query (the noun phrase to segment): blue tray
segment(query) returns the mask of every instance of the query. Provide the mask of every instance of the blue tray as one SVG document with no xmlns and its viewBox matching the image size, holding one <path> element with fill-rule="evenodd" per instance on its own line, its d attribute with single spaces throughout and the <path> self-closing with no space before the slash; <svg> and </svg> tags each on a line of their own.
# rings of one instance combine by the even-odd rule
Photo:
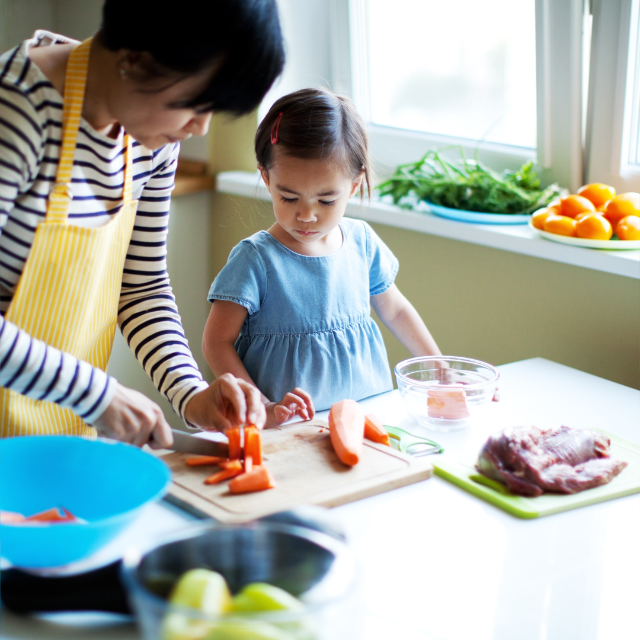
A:
<svg viewBox="0 0 640 640">
<path fill-rule="evenodd" d="M 502 214 L 475 212 L 449 208 L 421 201 L 416 208 L 419 211 L 428 211 L 438 216 L 458 221 L 482 224 L 498 224 L 502 225 L 527 224 L 531 218 L 531 214 Z"/>
</svg>

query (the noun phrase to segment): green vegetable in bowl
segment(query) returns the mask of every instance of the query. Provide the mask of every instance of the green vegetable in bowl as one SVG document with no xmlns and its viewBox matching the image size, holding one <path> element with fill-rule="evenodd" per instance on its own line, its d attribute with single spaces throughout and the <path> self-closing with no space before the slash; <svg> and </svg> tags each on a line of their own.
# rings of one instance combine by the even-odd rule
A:
<svg viewBox="0 0 640 640">
<path fill-rule="evenodd" d="M 399 166 L 392 177 L 377 187 L 381 196 L 391 196 L 395 204 L 408 207 L 417 200 L 454 209 L 485 213 L 514 214 L 529 214 L 546 205 L 563 191 L 556 183 L 542 190 L 531 160 L 525 164 L 516 172 L 505 171 L 500 175 L 474 160 L 467 160 L 461 149 L 461 160 L 453 162 L 443 158 L 436 150 L 430 150 L 417 162 Z"/>
<path fill-rule="evenodd" d="M 179 607 L 190 608 L 219 620 L 215 622 L 190 616 L 185 610 L 170 610 L 163 619 L 161 634 L 162 640 L 314 640 L 316 636 L 308 620 L 304 615 L 305 607 L 302 602 L 281 588 L 265 583 L 250 583 L 232 598 L 225 580 L 221 574 L 207 569 L 191 569 L 180 577 L 169 595 L 169 603 Z M 268 621 L 259 619 L 262 612 L 290 612 L 298 614 L 292 620 Z"/>
</svg>

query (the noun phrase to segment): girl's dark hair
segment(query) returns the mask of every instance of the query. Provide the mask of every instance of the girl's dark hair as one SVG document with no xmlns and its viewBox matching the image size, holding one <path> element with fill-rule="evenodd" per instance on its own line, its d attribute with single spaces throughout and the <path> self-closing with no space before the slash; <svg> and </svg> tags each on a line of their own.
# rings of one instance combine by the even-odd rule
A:
<svg viewBox="0 0 640 640">
<path fill-rule="evenodd" d="M 323 89 L 304 89 L 287 95 L 276 101 L 258 127 L 255 138 L 255 153 L 259 165 L 268 171 L 273 164 L 276 147 L 294 158 L 334 160 L 354 179 L 363 171 L 369 197 L 373 178 L 368 148 L 368 140 L 364 122 L 351 101 L 347 98 Z M 359 191 L 364 198 L 364 189 Z"/>
<path fill-rule="evenodd" d="M 103 20 L 99 36 L 103 45 L 111 51 L 126 49 L 135 52 L 148 52 L 155 62 L 145 71 L 149 77 L 162 77 L 177 73 L 187 76 L 205 69 L 218 61 L 220 67 L 205 90 L 199 95 L 185 103 L 184 107 L 195 108 L 204 111 L 223 111 L 241 115 L 250 112 L 256 108 L 284 67 L 284 51 L 280 24 L 275 0 L 106 0 L 103 6 Z"/>
</svg>

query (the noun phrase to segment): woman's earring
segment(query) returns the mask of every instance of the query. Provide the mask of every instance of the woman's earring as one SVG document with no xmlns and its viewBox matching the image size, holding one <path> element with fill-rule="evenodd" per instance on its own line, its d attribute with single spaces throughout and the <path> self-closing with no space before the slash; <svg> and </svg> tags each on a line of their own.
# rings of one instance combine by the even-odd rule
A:
<svg viewBox="0 0 640 640">
<path fill-rule="evenodd" d="M 124 68 L 120 68 L 119 70 L 119 74 L 124 77 L 126 73 L 126 70 Z"/>
</svg>

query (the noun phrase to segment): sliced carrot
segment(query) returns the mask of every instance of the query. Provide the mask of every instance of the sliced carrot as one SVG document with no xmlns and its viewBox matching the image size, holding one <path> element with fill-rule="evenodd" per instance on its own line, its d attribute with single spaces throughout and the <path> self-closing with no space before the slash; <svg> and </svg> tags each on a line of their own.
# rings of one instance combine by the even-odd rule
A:
<svg viewBox="0 0 640 640">
<path fill-rule="evenodd" d="M 331 406 L 329 414 L 329 420 L 330 434 L 333 447 L 340 460 L 345 464 L 352 466 L 358 463 L 362 452 L 365 419 L 361 407 L 353 400 L 348 399 L 336 403 Z"/>
<path fill-rule="evenodd" d="M 229 459 L 240 459 L 242 453 L 241 434 L 240 427 L 229 429 L 226 433 L 229 443 Z"/>
<path fill-rule="evenodd" d="M 390 446 L 389 436 L 378 417 L 374 414 L 366 414 L 365 416 L 364 437 L 377 443 L 383 444 L 387 446 Z"/>
<path fill-rule="evenodd" d="M 464 419 L 470 416 L 469 410 L 467 405 L 465 392 L 460 384 L 458 388 L 452 386 L 440 388 L 430 388 L 427 392 L 427 410 L 428 416 L 432 418 L 449 419 Z"/>
<path fill-rule="evenodd" d="M 204 483 L 208 485 L 217 484 L 224 481 L 239 475 L 242 473 L 242 470 L 234 469 L 223 469 L 218 472 L 213 474 L 205 479 Z"/>
<path fill-rule="evenodd" d="M 60 514 L 60 510 L 56 507 L 52 508 L 25 518 L 24 522 L 69 522 L 75 520 L 75 516 L 66 510 L 63 510 L 63 515 Z"/>
<path fill-rule="evenodd" d="M 234 470 L 242 472 L 243 468 L 242 462 L 239 460 L 224 460 L 219 463 L 219 465 L 222 469 L 229 470 Z"/>
<path fill-rule="evenodd" d="M 252 471 L 253 467 L 253 460 L 251 455 L 246 455 L 245 453 L 244 466 L 244 471 L 245 473 L 249 473 Z"/>
<path fill-rule="evenodd" d="M 229 484 L 229 491 L 236 494 L 259 491 L 275 488 L 276 484 L 273 478 L 265 466 L 254 466 L 251 472 L 245 473 L 233 479 Z"/>
<path fill-rule="evenodd" d="M 227 459 L 222 457 L 216 456 L 194 456 L 186 459 L 186 464 L 190 466 L 197 466 L 216 465 L 226 460 Z"/>
<path fill-rule="evenodd" d="M 245 428 L 245 455 L 251 456 L 254 465 L 259 466 L 263 463 L 261 432 L 256 426 L 249 426 Z"/>
</svg>

